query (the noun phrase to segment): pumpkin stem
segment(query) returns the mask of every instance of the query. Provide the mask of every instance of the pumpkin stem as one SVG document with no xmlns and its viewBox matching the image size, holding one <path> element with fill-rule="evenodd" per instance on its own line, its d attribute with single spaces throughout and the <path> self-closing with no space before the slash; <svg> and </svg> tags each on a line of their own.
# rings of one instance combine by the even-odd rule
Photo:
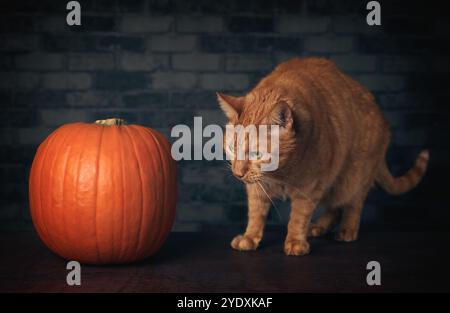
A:
<svg viewBox="0 0 450 313">
<path fill-rule="evenodd" d="M 119 125 L 124 125 L 125 123 L 126 122 L 122 119 L 118 118 L 109 118 L 111 119 L 97 120 L 96 119 L 95 124 L 100 125 L 106 126 Z"/>
</svg>

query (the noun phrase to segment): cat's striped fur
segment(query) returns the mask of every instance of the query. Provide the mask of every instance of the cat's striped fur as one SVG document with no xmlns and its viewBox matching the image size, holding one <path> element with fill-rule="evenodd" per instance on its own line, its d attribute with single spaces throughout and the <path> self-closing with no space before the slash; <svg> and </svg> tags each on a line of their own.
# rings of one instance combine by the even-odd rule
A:
<svg viewBox="0 0 450 313">
<path fill-rule="evenodd" d="M 320 58 L 291 59 L 276 67 L 274 71 L 260 81 L 255 88 L 243 97 L 235 97 L 218 94 L 219 103 L 232 124 L 277 124 L 281 125 L 280 140 L 280 161 L 278 171 L 264 173 L 259 170 L 261 161 L 231 160 L 231 167 L 234 174 L 245 183 L 248 196 L 248 225 L 245 233 L 234 238 L 231 244 L 233 248 L 240 250 L 256 249 L 263 235 L 263 230 L 271 202 L 268 197 L 274 198 L 281 197 L 291 199 L 291 211 L 284 251 L 289 255 L 302 255 L 309 252 L 308 234 L 314 236 L 325 234 L 339 224 L 335 239 L 342 241 L 352 241 L 357 239 L 362 208 L 368 192 L 374 184 L 378 184 L 390 194 L 400 194 L 408 191 L 417 185 L 425 173 L 429 157 L 428 151 L 422 151 L 411 169 L 403 176 L 395 178 L 391 174 L 385 161 L 386 153 L 390 140 L 389 126 L 375 102 L 373 95 L 360 84 L 339 70 L 331 61 Z M 311 217 L 317 206 L 323 206 L 325 210 L 315 223 L 310 224 Z"/>
</svg>

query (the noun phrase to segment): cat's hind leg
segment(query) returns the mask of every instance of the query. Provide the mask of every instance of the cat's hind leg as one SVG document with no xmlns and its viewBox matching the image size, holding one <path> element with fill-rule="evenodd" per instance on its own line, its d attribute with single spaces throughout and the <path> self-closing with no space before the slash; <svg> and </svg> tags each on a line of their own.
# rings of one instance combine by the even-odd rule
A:
<svg viewBox="0 0 450 313">
<path fill-rule="evenodd" d="M 361 215 L 362 205 L 352 204 L 354 205 L 348 205 L 343 208 L 342 219 L 341 223 L 335 237 L 337 241 L 349 242 L 357 240 L 358 236 Z"/>
<path fill-rule="evenodd" d="M 368 186 L 360 191 L 355 198 L 346 205 L 342 206 L 342 216 L 339 228 L 334 238 L 338 241 L 349 242 L 357 240 L 360 224 L 361 215 L 364 202 L 367 196 L 368 190 L 371 188 Z"/>
</svg>

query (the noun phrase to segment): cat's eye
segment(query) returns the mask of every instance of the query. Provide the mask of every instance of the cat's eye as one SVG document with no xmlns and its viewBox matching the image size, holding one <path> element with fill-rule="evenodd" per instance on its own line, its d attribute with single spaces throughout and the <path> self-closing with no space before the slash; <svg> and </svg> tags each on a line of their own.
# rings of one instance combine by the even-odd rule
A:
<svg viewBox="0 0 450 313">
<path fill-rule="evenodd" d="M 262 154 L 261 152 L 257 151 L 251 151 L 249 154 L 250 159 L 261 159 L 263 155 Z"/>
</svg>

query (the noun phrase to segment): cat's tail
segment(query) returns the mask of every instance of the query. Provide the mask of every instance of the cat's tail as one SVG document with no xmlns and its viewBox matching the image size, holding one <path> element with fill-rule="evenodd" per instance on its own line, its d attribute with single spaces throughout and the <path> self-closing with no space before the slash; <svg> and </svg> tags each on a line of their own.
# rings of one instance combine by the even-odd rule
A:
<svg viewBox="0 0 450 313">
<path fill-rule="evenodd" d="M 384 190 L 390 194 L 395 195 L 399 195 L 404 193 L 414 188 L 420 182 L 426 171 L 429 159 L 429 150 L 423 150 L 416 159 L 414 165 L 405 175 L 398 177 L 393 177 L 388 168 L 386 161 L 383 162 L 378 170 L 376 177 L 376 181 Z"/>
</svg>

